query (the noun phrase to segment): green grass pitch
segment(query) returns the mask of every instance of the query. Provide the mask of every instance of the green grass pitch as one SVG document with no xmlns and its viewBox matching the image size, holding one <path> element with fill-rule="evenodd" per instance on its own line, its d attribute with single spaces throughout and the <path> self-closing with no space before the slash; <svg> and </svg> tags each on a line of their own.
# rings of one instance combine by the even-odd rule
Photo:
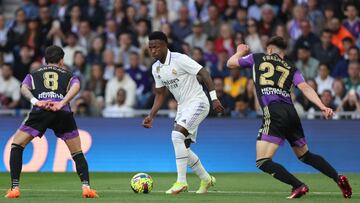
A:
<svg viewBox="0 0 360 203">
<path fill-rule="evenodd" d="M 217 178 L 217 184 L 208 194 L 202 195 L 197 195 L 193 192 L 198 188 L 199 180 L 192 174 L 188 174 L 189 192 L 180 194 L 176 196 L 170 195 L 165 195 L 164 191 L 169 188 L 176 178 L 176 174 L 172 173 L 149 173 L 154 178 L 154 190 L 149 194 L 134 194 L 130 188 L 130 178 L 136 173 L 91 173 L 91 179 L 92 187 L 98 191 L 100 198 L 96 199 L 82 199 L 81 195 L 80 184 L 76 173 L 23 173 L 21 177 L 21 189 L 22 195 L 20 199 L 16 200 L 8 200 L 2 196 L 0 202 L 20 202 L 33 203 L 47 202 L 52 203 L 59 202 L 63 203 L 72 202 L 123 202 L 136 203 L 143 202 L 152 203 L 164 202 L 168 203 L 175 202 L 182 202 L 191 203 L 204 202 L 208 203 L 217 202 L 221 203 L 230 202 L 234 203 L 243 202 L 249 203 L 254 202 L 258 203 L 265 202 L 276 202 L 276 203 L 293 201 L 298 202 L 360 202 L 360 174 L 347 174 L 353 187 L 353 196 L 350 201 L 343 199 L 340 191 L 336 184 L 326 177 L 320 174 L 295 174 L 310 187 L 310 193 L 298 200 L 288 200 L 285 198 L 289 193 L 290 187 L 277 181 L 270 176 L 265 174 L 255 173 L 216 173 L 212 174 Z M 8 173 L 0 173 L 0 189 L 3 195 L 10 184 Z"/>
</svg>

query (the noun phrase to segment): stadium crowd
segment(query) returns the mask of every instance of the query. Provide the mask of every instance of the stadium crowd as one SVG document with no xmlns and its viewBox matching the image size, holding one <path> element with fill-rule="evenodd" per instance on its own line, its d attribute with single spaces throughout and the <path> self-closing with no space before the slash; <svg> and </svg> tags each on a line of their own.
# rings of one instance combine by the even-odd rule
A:
<svg viewBox="0 0 360 203">
<path fill-rule="evenodd" d="M 6 19 L 0 13 L 0 109 L 30 108 L 29 103 L 20 96 L 20 83 L 28 73 L 41 67 L 44 61 L 43 56 L 46 47 L 53 44 L 63 47 L 65 54 L 64 62 L 67 68 L 81 79 L 82 90 L 72 105 L 73 111 L 80 116 L 132 117 L 136 109 L 150 109 L 154 98 L 154 85 L 151 73 L 152 60 L 147 49 L 148 35 L 151 31 L 161 30 L 169 37 L 169 50 L 187 54 L 203 66 L 207 68 L 213 77 L 217 94 L 225 108 L 224 114 L 209 113 L 213 116 L 222 116 L 238 118 L 254 118 L 260 110 L 257 103 L 251 69 L 232 70 L 226 69 L 226 62 L 229 56 L 233 54 L 238 44 L 245 43 L 249 45 L 252 52 L 263 52 L 265 44 L 271 36 L 276 35 L 284 37 L 288 43 L 288 56 L 293 60 L 296 67 L 300 69 L 306 80 L 319 94 L 323 103 L 339 112 L 343 111 L 360 112 L 360 32 L 359 1 L 323 0 L 159 0 L 24 0 L 11 19 Z M 293 100 L 300 117 L 306 112 L 315 112 L 319 110 L 297 91 L 294 92 Z M 175 111 L 177 103 L 170 94 L 163 108 Z"/>
</svg>

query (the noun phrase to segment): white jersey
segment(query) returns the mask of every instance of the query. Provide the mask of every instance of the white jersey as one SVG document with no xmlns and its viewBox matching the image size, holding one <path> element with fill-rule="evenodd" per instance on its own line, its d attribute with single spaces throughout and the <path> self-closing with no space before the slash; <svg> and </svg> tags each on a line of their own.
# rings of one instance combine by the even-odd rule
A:
<svg viewBox="0 0 360 203">
<path fill-rule="evenodd" d="M 166 86 L 169 90 L 174 96 L 178 103 L 178 108 L 180 108 L 186 104 L 188 104 L 195 100 L 202 101 L 208 103 L 208 99 L 204 92 L 202 87 L 198 81 L 196 76 L 202 67 L 202 66 L 192 59 L 186 55 L 179 53 L 175 52 L 171 52 L 168 50 L 165 62 L 163 65 L 158 59 L 152 66 L 152 72 L 155 82 L 155 87 L 160 88 Z"/>
</svg>

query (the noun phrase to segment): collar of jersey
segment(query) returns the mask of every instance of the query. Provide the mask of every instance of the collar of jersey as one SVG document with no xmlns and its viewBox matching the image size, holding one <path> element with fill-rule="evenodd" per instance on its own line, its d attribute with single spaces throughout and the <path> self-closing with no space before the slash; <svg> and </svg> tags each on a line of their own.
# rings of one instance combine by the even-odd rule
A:
<svg viewBox="0 0 360 203">
<path fill-rule="evenodd" d="M 171 53 L 169 49 L 167 49 L 167 55 L 165 61 L 165 63 L 163 64 L 160 62 L 160 59 L 159 61 L 161 65 L 166 65 L 170 65 L 171 57 Z"/>
</svg>

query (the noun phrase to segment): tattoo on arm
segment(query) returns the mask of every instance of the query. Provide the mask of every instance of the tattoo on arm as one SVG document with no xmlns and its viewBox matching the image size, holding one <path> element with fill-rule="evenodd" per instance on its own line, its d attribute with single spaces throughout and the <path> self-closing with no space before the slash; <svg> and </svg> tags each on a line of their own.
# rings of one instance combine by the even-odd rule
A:
<svg viewBox="0 0 360 203">
<path fill-rule="evenodd" d="M 30 101 L 34 96 L 33 95 L 30 90 L 30 88 L 26 85 L 22 85 L 21 88 L 21 92 L 24 97 L 28 100 Z"/>
</svg>

